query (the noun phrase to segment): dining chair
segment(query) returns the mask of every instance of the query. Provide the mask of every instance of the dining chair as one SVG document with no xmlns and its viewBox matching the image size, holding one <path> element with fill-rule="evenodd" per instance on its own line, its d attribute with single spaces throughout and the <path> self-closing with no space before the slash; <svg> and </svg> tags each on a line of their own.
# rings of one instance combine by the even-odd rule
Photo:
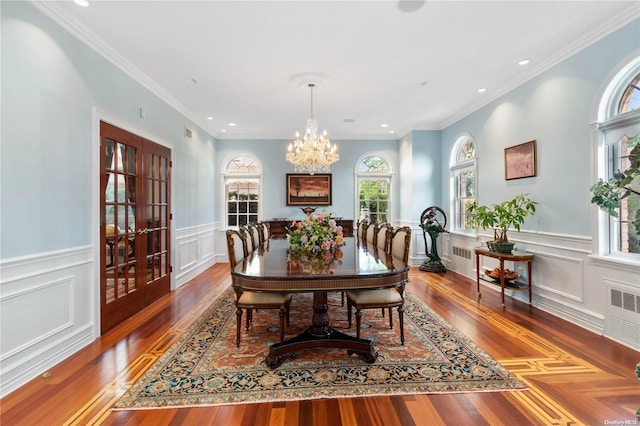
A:
<svg viewBox="0 0 640 426">
<path fill-rule="evenodd" d="M 389 252 L 391 256 L 400 260 L 406 264 L 408 261 L 410 248 L 411 236 L 411 230 L 409 226 L 405 226 L 394 229 L 390 236 L 389 247 Z"/>
<path fill-rule="evenodd" d="M 249 232 L 249 235 L 251 239 L 252 245 L 254 250 L 259 247 L 261 246 L 260 237 L 260 231 L 257 225 L 258 224 L 253 224 L 249 223 L 246 227 Z"/>
<path fill-rule="evenodd" d="M 392 226 L 387 223 L 382 223 L 378 228 L 376 234 L 376 247 L 388 253 L 388 248 L 390 241 L 390 234 L 393 230 Z"/>
<path fill-rule="evenodd" d="M 370 244 L 375 246 L 376 244 L 375 238 L 377 233 L 377 229 L 378 225 L 377 222 L 374 222 L 367 225 L 365 239 L 366 244 Z"/>
<path fill-rule="evenodd" d="M 358 220 L 356 227 L 357 227 L 356 232 L 357 242 L 360 243 L 365 243 L 366 239 L 366 229 L 369 223 L 368 218 L 365 218 Z"/>
<path fill-rule="evenodd" d="M 244 241 L 244 245 L 246 249 L 246 253 L 245 256 L 249 255 L 250 254 L 254 252 L 255 246 L 254 246 L 252 237 L 251 233 L 247 227 L 248 226 L 240 226 L 238 227 L 238 231 L 243 237 Z"/>
<path fill-rule="evenodd" d="M 351 327 L 352 323 L 352 308 L 356 308 L 356 336 L 360 339 L 361 319 L 363 314 L 362 310 L 381 308 L 384 317 L 384 310 L 388 308 L 389 316 L 389 327 L 393 330 L 392 308 L 397 307 L 399 322 L 401 345 L 404 345 L 404 283 L 398 287 L 367 290 L 348 291 L 346 294 L 347 298 L 348 316 L 348 326 Z M 411 230 L 407 225 L 396 229 L 390 233 L 390 248 L 387 254 L 390 258 L 395 258 L 407 264 L 411 237 Z"/>
<path fill-rule="evenodd" d="M 287 293 L 242 291 L 234 288 L 236 295 L 236 346 L 240 347 L 242 315 L 242 309 L 247 310 L 246 321 L 246 330 L 249 331 L 249 326 L 252 321 L 253 310 L 264 309 L 278 309 L 279 313 L 280 342 L 284 341 L 284 322 L 286 317 L 287 327 L 290 323 L 289 312 L 292 295 Z M 248 255 L 248 251 L 245 237 L 241 232 L 234 230 L 227 230 L 226 235 L 230 266 L 231 270 Z"/>
<path fill-rule="evenodd" d="M 263 221 L 258 223 L 259 233 L 259 237 L 260 245 L 264 247 L 266 242 L 269 240 L 270 236 L 270 226 L 268 222 Z"/>
</svg>

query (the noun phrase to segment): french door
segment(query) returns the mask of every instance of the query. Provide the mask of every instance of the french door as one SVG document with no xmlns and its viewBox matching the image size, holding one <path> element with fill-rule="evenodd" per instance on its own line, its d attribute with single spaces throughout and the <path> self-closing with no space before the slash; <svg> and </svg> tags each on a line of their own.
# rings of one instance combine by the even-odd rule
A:
<svg viewBox="0 0 640 426">
<path fill-rule="evenodd" d="M 171 151 L 167 148 L 101 121 L 100 125 L 101 209 L 100 243 L 101 257 L 100 295 L 101 299 L 101 333 L 105 332 L 142 309 L 158 298 L 170 291 L 170 225 L 171 215 L 170 203 Z"/>
</svg>

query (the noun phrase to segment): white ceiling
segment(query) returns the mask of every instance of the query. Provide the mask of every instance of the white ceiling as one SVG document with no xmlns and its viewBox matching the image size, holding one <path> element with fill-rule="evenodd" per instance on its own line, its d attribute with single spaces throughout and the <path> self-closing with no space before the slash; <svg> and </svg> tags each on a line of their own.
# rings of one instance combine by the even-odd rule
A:
<svg viewBox="0 0 640 426">
<path fill-rule="evenodd" d="M 444 128 L 544 70 L 640 16 L 640 1 L 427 1 L 415 12 L 402 11 L 397 1 L 152 1 L 126 1 L 102 0 L 83 8 L 70 1 L 39 1 L 37 6 L 217 138 L 291 138 L 297 130 L 303 132 L 310 110 L 310 92 L 304 80 L 293 76 L 310 73 L 321 74 L 314 92 L 314 112 L 321 130 L 326 129 L 332 139 L 396 139 L 411 130 Z M 517 61 L 530 57 L 530 65 L 519 66 Z"/>
</svg>

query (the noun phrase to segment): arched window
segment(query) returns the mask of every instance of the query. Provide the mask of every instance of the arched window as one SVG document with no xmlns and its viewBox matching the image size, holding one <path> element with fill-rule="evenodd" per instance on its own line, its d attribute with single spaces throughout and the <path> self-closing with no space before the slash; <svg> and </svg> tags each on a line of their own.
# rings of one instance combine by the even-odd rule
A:
<svg viewBox="0 0 640 426">
<path fill-rule="evenodd" d="M 371 222 L 390 223 L 391 219 L 390 211 L 391 199 L 391 168 L 388 161 L 377 155 L 367 155 L 359 164 L 357 170 L 358 210 L 360 218 L 369 218 Z"/>
<path fill-rule="evenodd" d="M 226 164 L 224 174 L 225 196 L 225 209 L 226 225 L 229 227 L 242 226 L 251 223 L 257 223 L 259 219 L 260 203 L 261 169 L 259 165 L 251 156 L 245 155 L 239 155 L 232 159 Z"/>
<path fill-rule="evenodd" d="M 477 182 L 476 175 L 476 150 L 474 141 L 470 136 L 466 135 L 459 137 L 453 147 L 450 159 L 451 210 L 453 213 L 452 223 L 455 231 L 469 232 L 474 230 L 473 223 L 468 220 L 467 211 L 468 206 L 476 199 Z"/>
<path fill-rule="evenodd" d="M 603 180 L 591 188 L 595 201 L 607 211 L 606 220 L 600 222 L 603 227 L 601 234 L 601 250 L 611 255 L 640 260 L 640 57 L 638 57 L 617 74 L 608 87 L 600 103 L 598 129 L 599 147 L 599 178 Z"/>
</svg>

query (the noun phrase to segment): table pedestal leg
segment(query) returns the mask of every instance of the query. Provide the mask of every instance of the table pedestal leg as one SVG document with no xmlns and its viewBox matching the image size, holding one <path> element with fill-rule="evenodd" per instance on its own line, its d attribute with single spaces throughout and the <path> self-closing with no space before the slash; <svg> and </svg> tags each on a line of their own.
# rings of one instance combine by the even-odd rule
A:
<svg viewBox="0 0 640 426">
<path fill-rule="evenodd" d="M 378 355 L 371 340 L 357 338 L 340 332 L 329 326 L 329 322 L 327 298 L 327 292 L 315 292 L 313 306 L 314 313 L 311 327 L 301 334 L 283 342 L 272 345 L 265 361 L 270 368 L 277 368 L 286 358 L 295 357 L 296 352 L 304 349 L 319 348 L 339 348 L 346 349 L 348 354 L 356 354 L 368 363 L 374 363 Z"/>
</svg>

